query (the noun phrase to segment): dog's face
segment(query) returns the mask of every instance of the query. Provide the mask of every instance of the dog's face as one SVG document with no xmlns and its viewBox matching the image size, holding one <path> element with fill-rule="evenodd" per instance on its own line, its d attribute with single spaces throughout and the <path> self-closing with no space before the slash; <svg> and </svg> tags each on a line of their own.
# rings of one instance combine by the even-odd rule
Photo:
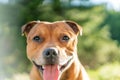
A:
<svg viewBox="0 0 120 80">
<path fill-rule="evenodd" d="M 39 70 L 44 80 L 50 80 L 50 77 L 53 80 L 57 80 L 64 71 L 68 69 L 74 60 L 75 56 L 77 56 L 77 51 L 76 47 L 77 43 L 77 37 L 79 33 L 81 33 L 82 28 L 75 23 L 70 21 L 64 21 L 52 22 L 54 23 L 47 22 L 33 21 L 26 24 L 22 27 L 22 32 L 25 33 L 25 34 L 27 38 L 27 55 L 28 57 Z"/>
</svg>

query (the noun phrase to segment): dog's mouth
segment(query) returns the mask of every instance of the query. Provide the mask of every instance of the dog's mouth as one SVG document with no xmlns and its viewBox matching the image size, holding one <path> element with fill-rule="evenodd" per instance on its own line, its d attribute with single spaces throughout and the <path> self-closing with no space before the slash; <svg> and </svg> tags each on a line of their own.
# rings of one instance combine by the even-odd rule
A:
<svg viewBox="0 0 120 80">
<path fill-rule="evenodd" d="M 63 64 L 54 64 L 44 65 L 40 65 L 36 64 L 33 60 L 34 65 L 38 68 L 40 72 L 43 76 L 43 80 L 58 80 L 62 72 L 66 70 L 69 66 L 72 60 L 72 58 L 71 58 L 68 60 Z"/>
</svg>

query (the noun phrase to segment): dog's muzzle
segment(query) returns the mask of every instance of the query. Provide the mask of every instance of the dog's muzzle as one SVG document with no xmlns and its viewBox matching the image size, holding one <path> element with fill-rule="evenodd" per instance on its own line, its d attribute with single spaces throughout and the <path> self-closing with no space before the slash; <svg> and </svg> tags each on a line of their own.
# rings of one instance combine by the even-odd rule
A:
<svg viewBox="0 0 120 80">
<path fill-rule="evenodd" d="M 42 73 L 43 77 L 44 80 L 48 80 L 53 79 L 54 80 L 58 80 L 59 76 L 61 73 L 62 71 L 63 73 L 63 69 L 64 70 L 69 67 L 69 66 L 72 62 L 73 58 L 71 55 L 71 57 L 67 57 L 69 58 L 65 60 L 66 61 L 62 60 L 63 61 L 65 61 L 61 64 L 61 62 L 59 60 L 59 54 L 60 54 L 58 50 L 55 48 L 48 48 L 44 50 L 42 54 L 44 60 L 44 64 L 38 65 L 40 64 L 37 64 L 34 60 L 33 62 L 35 66 L 39 69 L 40 73 Z"/>
</svg>

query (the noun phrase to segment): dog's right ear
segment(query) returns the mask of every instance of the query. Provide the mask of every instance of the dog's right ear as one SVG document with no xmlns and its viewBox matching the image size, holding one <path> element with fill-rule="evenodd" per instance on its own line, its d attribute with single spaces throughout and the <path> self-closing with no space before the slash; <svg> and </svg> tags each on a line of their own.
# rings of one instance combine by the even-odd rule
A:
<svg viewBox="0 0 120 80">
<path fill-rule="evenodd" d="M 76 34 L 78 35 L 79 32 L 82 37 L 82 27 L 77 24 L 76 22 L 70 21 L 65 21 L 73 30 L 75 33 Z"/>
<path fill-rule="evenodd" d="M 27 36 L 30 31 L 36 24 L 40 23 L 40 21 L 33 21 L 29 22 L 22 26 L 22 37 L 23 35 Z"/>
</svg>

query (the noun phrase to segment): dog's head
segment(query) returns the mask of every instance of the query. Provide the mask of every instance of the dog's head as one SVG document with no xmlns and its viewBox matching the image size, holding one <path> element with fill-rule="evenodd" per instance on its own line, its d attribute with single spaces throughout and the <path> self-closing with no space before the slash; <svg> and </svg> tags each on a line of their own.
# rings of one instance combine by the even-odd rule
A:
<svg viewBox="0 0 120 80">
<path fill-rule="evenodd" d="M 27 55 L 28 57 L 39 70 L 44 79 L 45 80 L 49 80 L 51 78 L 52 80 L 56 80 L 60 77 L 61 73 L 62 73 L 70 67 L 77 55 L 77 37 L 79 33 L 82 35 L 82 29 L 77 23 L 70 21 L 59 21 L 51 23 L 49 22 L 32 21 L 26 24 L 22 27 L 22 33 L 24 33 L 27 38 Z"/>
</svg>

